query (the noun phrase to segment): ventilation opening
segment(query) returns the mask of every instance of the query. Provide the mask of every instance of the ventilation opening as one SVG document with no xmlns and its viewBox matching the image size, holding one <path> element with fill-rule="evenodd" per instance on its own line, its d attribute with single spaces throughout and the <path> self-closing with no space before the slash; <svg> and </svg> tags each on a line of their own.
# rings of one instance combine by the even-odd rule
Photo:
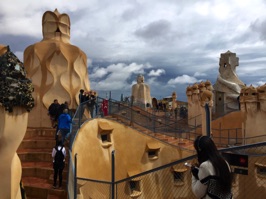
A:
<svg viewBox="0 0 266 199">
<path fill-rule="evenodd" d="M 184 179 L 185 171 L 188 169 L 178 169 L 173 171 L 173 175 L 174 185 L 179 186 L 185 185 L 184 184 Z"/>
<path fill-rule="evenodd" d="M 263 165 L 257 165 L 257 170 L 256 168 L 257 172 L 257 175 L 261 177 L 266 178 L 266 165 L 261 166 Z"/>
<path fill-rule="evenodd" d="M 61 32 L 59 28 L 59 26 L 56 30 L 56 32 L 60 32 L 59 33 Z"/>
<path fill-rule="evenodd" d="M 101 135 L 101 138 L 103 143 L 110 142 L 111 142 L 110 135 L 111 134 L 105 134 Z"/>
<path fill-rule="evenodd" d="M 150 150 L 152 149 L 148 150 L 148 157 L 151 159 L 157 159 L 158 157 L 159 149 Z"/>
<path fill-rule="evenodd" d="M 130 196 L 132 197 L 136 197 L 141 195 L 141 181 L 139 180 L 134 180 L 134 179 L 130 181 L 129 182 Z"/>
<path fill-rule="evenodd" d="M 105 148 L 109 148 L 108 147 L 112 146 L 112 135 L 113 127 L 108 124 L 110 123 L 104 122 L 100 122 L 102 121 L 98 122 L 98 127 L 99 127 L 98 131 L 99 135 L 99 140 L 100 138 L 102 142 L 102 146 Z"/>
<path fill-rule="evenodd" d="M 158 142 L 150 141 L 151 142 L 147 142 L 147 147 L 146 151 L 148 155 L 148 157 L 150 160 L 154 160 L 158 159 L 159 149 L 160 151 L 160 146 Z"/>
</svg>

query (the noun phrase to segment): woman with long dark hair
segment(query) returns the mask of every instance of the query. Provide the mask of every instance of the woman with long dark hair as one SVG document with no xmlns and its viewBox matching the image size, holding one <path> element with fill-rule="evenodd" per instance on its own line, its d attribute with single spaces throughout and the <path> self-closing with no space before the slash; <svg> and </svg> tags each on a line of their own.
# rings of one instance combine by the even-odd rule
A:
<svg viewBox="0 0 266 199">
<path fill-rule="evenodd" d="M 232 177 L 230 167 L 226 161 L 221 155 L 217 149 L 213 141 L 210 137 L 206 136 L 198 136 L 194 142 L 194 147 L 197 153 L 198 159 L 198 166 L 193 166 L 191 170 L 193 175 L 192 176 L 192 190 L 197 198 L 211 199 L 231 199 L 232 197 L 231 191 Z"/>
</svg>

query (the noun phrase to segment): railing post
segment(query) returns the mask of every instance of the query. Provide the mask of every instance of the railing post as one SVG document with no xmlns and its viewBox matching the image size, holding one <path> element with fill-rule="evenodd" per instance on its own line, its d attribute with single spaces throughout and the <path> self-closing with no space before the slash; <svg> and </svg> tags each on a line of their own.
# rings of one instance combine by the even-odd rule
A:
<svg viewBox="0 0 266 199">
<path fill-rule="evenodd" d="M 131 110 L 130 108 L 131 113 L 130 116 L 131 114 L 130 121 L 130 125 L 133 126 L 133 106 L 134 96 L 131 96 L 131 101 L 130 106 L 131 104 Z"/>
<path fill-rule="evenodd" d="M 114 199 L 115 197 L 115 151 L 113 150 L 111 154 L 112 158 L 111 156 L 112 160 L 111 173 L 112 176 L 110 177 L 112 178 L 111 181 L 111 199 Z"/>
<path fill-rule="evenodd" d="M 99 101 L 99 97 L 97 95 L 96 100 L 96 104 L 94 105 L 95 107 L 95 116 L 98 116 L 98 110 L 99 106 L 98 108 Z"/>
<path fill-rule="evenodd" d="M 229 145 L 230 141 L 230 136 L 229 138 L 230 134 L 230 129 L 228 129 L 228 136 L 227 141 L 228 139 L 227 143 L 228 141 L 227 145 Z"/>
<path fill-rule="evenodd" d="M 108 109 L 108 115 L 112 114 L 111 111 L 112 110 L 111 105 L 112 107 L 111 102 L 111 98 L 109 98 L 108 103 L 108 107 L 109 111 Z"/>
<path fill-rule="evenodd" d="M 221 144 L 221 130 L 222 132 L 221 127 L 221 121 L 219 124 L 219 134 L 220 146 Z"/>
<path fill-rule="evenodd" d="M 238 142 L 238 128 L 236 128 L 236 135 L 235 144 L 239 143 Z"/>
<path fill-rule="evenodd" d="M 210 111 L 209 106 L 206 102 L 205 106 L 206 116 L 206 132 L 208 137 L 210 137 Z"/>
<path fill-rule="evenodd" d="M 80 128 L 81 124 L 81 119 L 82 115 L 81 114 L 81 110 L 82 108 L 81 107 L 83 106 L 81 102 L 80 105 L 78 107 L 78 114 L 79 112 L 78 119 L 78 128 Z"/>
<path fill-rule="evenodd" d="M 77 199 L 77 152 L 74 157 L 74 199 Z"/>
</svg>

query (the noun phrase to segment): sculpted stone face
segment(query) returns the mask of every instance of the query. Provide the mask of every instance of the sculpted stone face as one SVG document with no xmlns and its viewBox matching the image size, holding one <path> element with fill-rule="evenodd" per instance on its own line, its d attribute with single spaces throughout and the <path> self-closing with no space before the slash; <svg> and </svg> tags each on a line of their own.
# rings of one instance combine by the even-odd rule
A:
<svg viewBox="0 0 266 199">
<path fill-rule="evenodd" d="M 144 83 L 144 76 L 143 75 L 139 75 L 137 78 L 137 83 L 140 83 L 138 84 L 143 83 Z"/>
<path fill-rule="evenodd" d="M 43 29 L 43 34 L 44 40 L 57 38 L 59 40 L 69 43 L 70 35 L 70 19 L 68 15 L 66 14 L 60 14 L 57 9 L 53 12 L 49 11 L 45 12 L 42 19 Z"/>
</svg>

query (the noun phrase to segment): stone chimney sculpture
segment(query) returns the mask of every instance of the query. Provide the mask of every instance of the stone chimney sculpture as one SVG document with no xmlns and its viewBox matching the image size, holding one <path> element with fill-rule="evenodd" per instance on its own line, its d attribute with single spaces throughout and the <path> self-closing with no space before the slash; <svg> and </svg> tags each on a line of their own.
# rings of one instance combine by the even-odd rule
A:
<svg viewBox="0 0 266 199">
<path fill-rule="evenodd" d="M 233 53 L 229 51 L 225 52 L 227 53 L 221 53 L 219 64 L 219 74 L 217 78 L 215 85 L 214 83 L 215 102 L 216 106 L 215 106 L 215 110 L 219 110 L 220 107 L 216 107 L 219 106 L 222 106 L 223 111 L 227 112 L 227 110 L 235 110 L 239 109 L 239 104 L 237 99 L 239 95 L 241 90 L 245 85 L 239 78 L 236 72 L 236 68 L 239 64 L 239 59 L 240 58 L 236 57 L 236 53 Z"/>
<path fill-rule="evenodd" d="M 245 137 L 245 144 L 249 144 L 259 142 L 265 141 L 266 140 L 265 136 L 266 126 L 265 128 L 266 108 L 265 102 L 266 96 L 266 84 L 263 85 L 258 87 L 257 88 L 251 85 L 245 87 L 241 89 L 240 100 L 240 106 L 241 112 L 245 113 L 245 118 L 243 126 L 243 130 L 242 135 L 244 139 Z"/>
<path fill-rule="evenodd" d="M 28 117 L 28 113 L 34 106 L 34 100 L 32 96 L 33 88 L 31 81 L 27 79 L 23 64 L 10 50 L 8 46 L 0 45 L 0 85 L 1 89 L 0 94 L 0 160 L 0 168 L 1 177 L 0 184 L 0 198 L 17 199 L 21 199 L 20 182 L 22 173 L 21 162 L 16 152 L 26 132 Z"/>
<path fill-rule="evenodd" d="M 67 100 L 70 109 L 76 109 L 78 105 L 79 101 L 78 97 L 80 89 L 90 90 L 87 66 L 87 58 L 84 52 L 77 47 L 70 44 L 70 17 L 66 14 L 60 14 L 57 9 L 54 12 L 48 11 L 43 14 L 42 23 L 43 40 L 39 42 L 27 47 L 24 52 L 24 64 L 28 73 L 28 77 L 32 80 L 35 89 L 34 98 L 36 102 L 36 106 L 29 115 L 29 127 L 50 127 L 50 122 L 47 113 L 47 109 L 54 99 L 58 99 L 59 103 L 63 103 Z"/>
<path fill-rule="evenodd" d="M 213 88 L 210 81 L 208 79 L 206 82 L 202 82 L 193 84 L 193 86 L 189 86 L 186 88 L 186 92 L 188 104 L 188 124 L 192 126 L 197 126 L 202 125 L 202 134 L 205 135 L 207 127 L 206 126 L 206 114 L 205 105 L 208 104 L 210 114 L 213 106 L 213 94 L 212 92 Z"/>
<path fill-rule="evenodd" d="M 144 76 L 142 75 L 138 75 L 137 78 L 137 84 L 135 84 L 132 86 L 132 90 L 133 104 L 138 105 L 145 108 L 147 107 L 147 104 L 152 105 L 151 101 L 150 88 L 147 84 L 144 83 Z"/>
</svg>

